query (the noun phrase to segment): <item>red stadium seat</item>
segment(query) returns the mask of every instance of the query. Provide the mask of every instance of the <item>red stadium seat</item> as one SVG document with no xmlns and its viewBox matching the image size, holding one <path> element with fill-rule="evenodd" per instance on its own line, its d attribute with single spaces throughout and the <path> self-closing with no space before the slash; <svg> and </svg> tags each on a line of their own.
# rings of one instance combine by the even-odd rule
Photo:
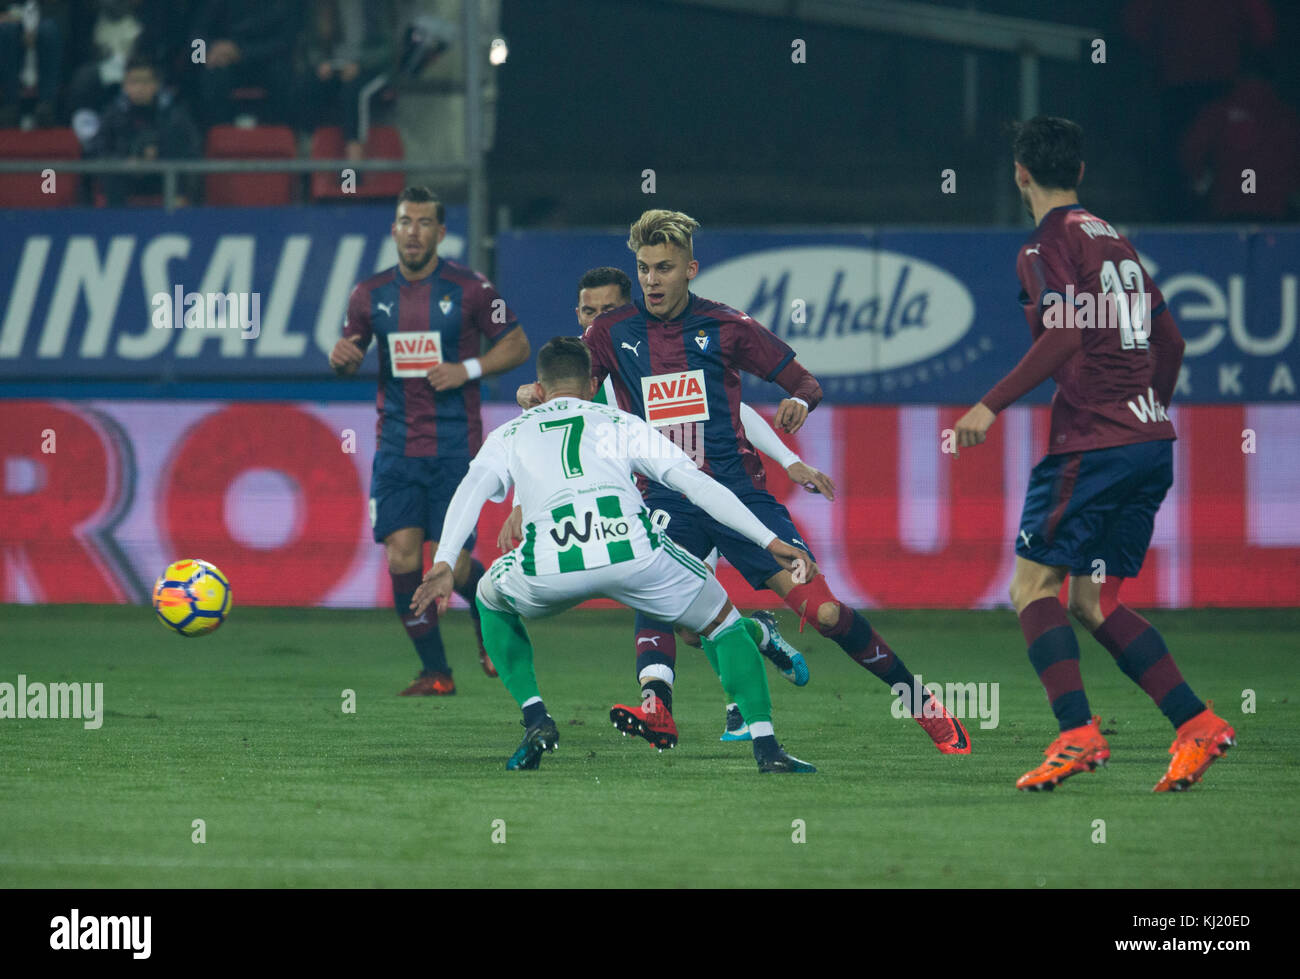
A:
<svg viewBox="0 0 1300 979">
<path fill-rule="evenodd" d="M 341 159 L 344 155 L 344 141 L 341 127 L 334 126 L 316 128 L 312 136 L 309 155 L 313 159 Z M 311 199 L 315 201 L 343 199 L 346 195 L 341 191 L 339 174 L 331 171 L 316 171 L 311 176 Z"/>
<path fill-rule="evenodd" d="M 295 159 L 296 145 L 293 131 L 285 126 L 262 126 L 246 128 L 218 124 L 209 131 L 205 156 L 210 159 Z M 226 174 L 211 174 L 206 177 L 206 203 L 210 205 L 243 206 L 274 206 L 288 204 L 292 199 L 293 176 L 288 173 L 230 173 Z"/>
<path fill-rule="evenodd" d="M 357 183 L 355 194 L 346 194 L 341 190 L 338 172 L 321 171 L 313 174 L 311 181 L 311 196 L 313 201 L 333 201 L 353 199 L 395 198 L 405 186 L 405 175 L 400 172 L 369 172 L 362 174 Z M 365 159 L 404 159 L 404 148 L 399 131 L 394 126 L 371 126 L 365 146 Z M 310 155 L 312 159 L 343 159 L 345 152 L 345 143 L 341 126 L 319 127 L 312 135 Z"/>
<path fill-rule="evenodd" d="M 13 208 L 47 208 L 73 205 L 77 202 L 81 178 L 79 174 L 57 172 L 56 165 L 55 192 L 47 194 L 42 192 L 43 179 L 39 171 L 28 174 L 0 174 L 0 207 Z M 25 131 L 13 129 L 0 129 L 0 157 L 15 159 L 79 159 L 81 155 L 80 145 L 73 131 L 67 127 Z"/>
<path fill-rule="evenodd" d="M 371 126 L 368 132 L 365 148 L 366 159 L 385 160 L 404 160 L 404 148 L 400 133 L 395 126 Z M 360 195 L 365 197 L 394 198 L 400 194 L 405 185 L 405 175 L 402 171 L 368 172 L 360 187 Z"/>
</svg>

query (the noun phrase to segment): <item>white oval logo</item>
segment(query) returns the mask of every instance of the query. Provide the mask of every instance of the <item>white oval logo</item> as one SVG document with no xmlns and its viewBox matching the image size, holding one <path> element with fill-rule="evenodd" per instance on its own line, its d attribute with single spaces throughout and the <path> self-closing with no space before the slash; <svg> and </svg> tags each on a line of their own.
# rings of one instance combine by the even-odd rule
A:
<svg viewBox="0 0 1300 979">
<path fill-rule="evenodd" d="M 762 250 L 724 261 L 701 272 L 692 283 L 693 293 L 729 304 L 754 318 L 796 349 L 799 361 L 816 375 L 843 376 L 903 368 L 941 353 L 965 336 L 974 322 L 974 300 L 964 285 L 942 268 L 908 255 L 863 247 L 801 246 Z"/>
</svg>

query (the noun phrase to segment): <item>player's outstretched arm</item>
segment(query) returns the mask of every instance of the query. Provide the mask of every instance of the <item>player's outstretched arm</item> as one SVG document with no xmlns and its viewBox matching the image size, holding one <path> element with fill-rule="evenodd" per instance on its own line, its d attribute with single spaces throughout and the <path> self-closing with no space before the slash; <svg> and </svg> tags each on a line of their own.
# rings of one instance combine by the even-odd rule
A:
<svg viewBox="0 0 1300 979">
<path fill-rule="evenodd" d="M 1044 329 L 1018 364 L 974 406 L 958 420 L 954 427 L 957 439 L 954 456 L 958 456 L 960 448 L 971 447 L 983 442 L 998 413 L 1050 377 L 1082 348 L 1081 330 L 1074 328 L 1072 306 L 1064 308 L 1064 324 Z"/>
<path fill-rule="evenodd" d="M 804 560 L 809 566 L 813 564 L 809 555 L 780 541 L 775 533 L 767 527 L 726 487 L 702 472 L 682 450 L 642 420 L 630 415 L 624 415 L 625 423 L 634 427 L 628 444 L 646 446 L 640 454 L 629 458 L 632 468 L 667 487 L 680 492 L 720 523 L 731 528 L 772 553 L 788 571 L 794 571 L 794 560 Z"/>
<path fill-rule="evenodd" d="M 443 592 L 441 576 L 434 574 L 440 566 L 453 567 L 470 534 L 476 525 L 483 506 L 490 499 L 503 499 L 510 488 L 509 475 L 502 462 L 500 445 L 489 438 L 468 470 L 449 503 L 431 568 L 413 599 L 412 607 L 419 615 L 437 600 L 441 612 L 450 594 L 450 586 Z"/>
<path fill-rule="evenodd" d="M 833 502 L 835 490 L 833 482 L 828 476 L 802 462 L 797 454 L 783 443 L 772 427 L 748 403 L 740 402 L 740 417 L 747 438 L 757 450 L 777 462 L 792 480 L 809 492 L 821 494 Z"/>
</svg>

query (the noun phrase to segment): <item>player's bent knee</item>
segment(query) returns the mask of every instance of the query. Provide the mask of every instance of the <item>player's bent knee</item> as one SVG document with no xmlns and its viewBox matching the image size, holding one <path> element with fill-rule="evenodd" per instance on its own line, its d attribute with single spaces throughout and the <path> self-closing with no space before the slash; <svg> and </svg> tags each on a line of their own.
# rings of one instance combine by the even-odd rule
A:
<svg viewBox="0 0 1300 979">
<path fill-rule="evenodd" d="M 820 627 L 824 629 L 832 629 L 838 624 L 840 615 L 840 604 L 836 601 L 830 601 L 821 603 L 817 610 L 817 619 Z"/>
<path fill-rule="evenodd" d="M 689 606 L 677 619 L 675 625 L 679 627 L 683 627 L 701 635 L 706 634 L 716 618 L 730 603 L 725 591 L 715 577 L 708 577 L 704 582 L 700 590 Z"/>
<path fill-rule="evenodd" d="M 491 579 L 490 575 L 485 574 L 480 579 L 476 591 L 476 600 L 490 610 L 510 615 L 514 611 L 497 590 Z"/>
<path fill-rule="evenodd" d="M 1074 617 L 1092 631 L 1102 624 L 1104 617 L 1099 603 L 1071 599 L 1069 603 L 1069 611 Z"/>
</svg>

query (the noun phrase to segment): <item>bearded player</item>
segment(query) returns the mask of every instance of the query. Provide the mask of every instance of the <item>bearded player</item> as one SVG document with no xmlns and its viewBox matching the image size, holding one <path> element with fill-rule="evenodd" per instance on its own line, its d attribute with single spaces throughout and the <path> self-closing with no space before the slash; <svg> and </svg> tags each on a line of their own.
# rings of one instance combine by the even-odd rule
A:
<svg viewBox="0 0 1300 979">
<path fill-rule="evenodd" d="M 1019 364 L 955 424 L 958 448 L 981 444 L 999 412 L 1051 376 L 1055 381 L 1048 454 L 1032 471 L 1021 520 L 1010 594 L 1036 669 L 1061 733 L 1045 752 L 1048 760 L 1016 781 L 1021 790 L 1052 790 L 1062 780 L 1105 764 L 1111 753 L 1082 688 L 1077 641 L 1058 596 L 1068 576 L 1070 610 L 1154 702 L 1176 730 L 1172 761 L 1153 791 L 1180 791 L 1199 781 L 1212 761 L 1235 743 L 1235 731 L 1192 692 L 1155 627 L 1117 599 L 1122 580 L 1138 575 L 1151 539 L 1156 512 L 1172 482 L 1174 429 L 1166 410 L 1174 391 L 1185 344 L 1157 286 L 1148 279 L 1130 242 L 1080 204 L 1075 190 L 1083 175 L 1082 130 L 1068 119 L 1038 117 L 1019 127 L 1014 140 L 1015 182 L 1038 226 L 1017 256 L 1021 298 L 1034 343 Z"/>
<path fill-rule="evenodd" d="M 700 268 L 693 255 L 693 234 L 699 223 L 679 211 L 649 210 L 631 226 L 628 247 L 634 253 L 643 300 L 598 317 L 583 337 L 592 352 L 593 376 L 600 382 L 611 376 L 619 407 L 657 426 L 702 469 L 738 496 L 756 517 L 786 540 L 807 550 L 786 508 L 766 492 L 764 471 L 739 419 L 741 369 L 775 383 L 791 395 L 779 404 L 775 424 L 792 435 L 821 400 L 821 387 L 785 343 L 739 310 L 691 294 L 688 286 Z M 922 686 L 918 703 L 911 672 L 863 616 L 836 599 L 823 574 L 801 583 L 776 560 L 665 486 L 645 481 L 643 489 L 647 506 L 667 516 L 666 534 L 700 559 L 716 547 L 754 588 L 771 588 L 800 616 L 886 685 L 904 690 L 903 703 L 943 754 L 967 754 L 971 750 L 966 729 Z M 636 717 L 634 732 L 653 742 L 656 729 L 672 722 L 665 710 L 650 716 L 639 708 L 617 705 L 611 715 Z M 643 671 L 641 682 L 662 702 L 673 681 L 672 667 L 660 663 L 655 671 Z M 669 634 L 669 623 L 649 625 Z"/>
<path fill-rule="evenodd" d="M 407 187 L 399 197 L 391 234 L 399 254 L 399 264 L 359 283 L 351 294 L 343 336 L 331 351 L 330 364 L 338 374 L 352 374 L 359 368 L 371 339 L 378 337 L 379 371 L 377 449 L 372 468 L 370 515 L 375 540 L 385 547 L 396 610 L 423 666 L 403 696 L 455 694 L 435 609 L 414 616 L 408 607 L 421 581 L 423 542 L 430 539 L 435 550 L 448 503 L 482 442 L 479 378 L 516 367 L 529 359 L 529 343 L 515 317 L 489 281 L 466 266 L 438 256 L 437 249 L 446 234 L 444 205 L 425 187 Z M 475 590 L 485 568 L 471 554 L 475 539 L 471 533 L 454 564 L 454 587 L 468 603 L 478 639 L 480 665 L 489 676 L 497 675 L 482 643 Z M 485 340 L 491 347 L 479 356 Z"/>
</svg>

